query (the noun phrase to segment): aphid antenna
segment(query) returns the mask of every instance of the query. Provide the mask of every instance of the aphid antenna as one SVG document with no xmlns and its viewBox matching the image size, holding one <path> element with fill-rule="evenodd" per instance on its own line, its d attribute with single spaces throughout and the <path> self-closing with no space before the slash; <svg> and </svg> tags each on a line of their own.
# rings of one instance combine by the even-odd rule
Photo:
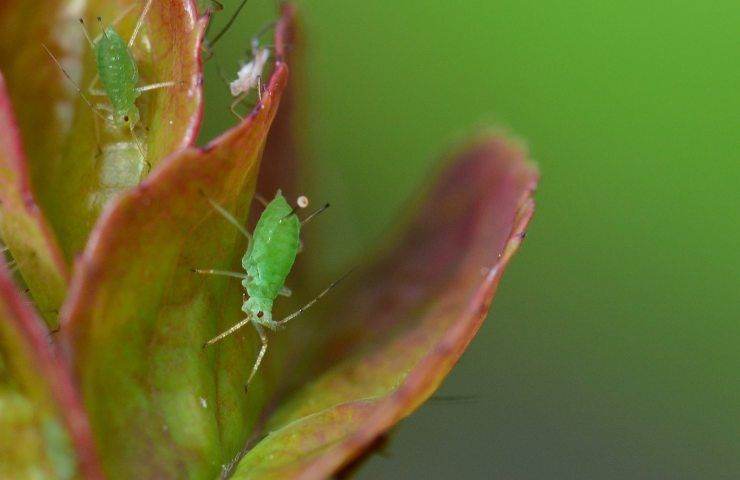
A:
<svg viewBox="0 0 740 480">
<path fill-rule="evenodd" d="M 114 19 L 110 24 L 110 26 L 115 26 L 127 16 L 137 5 L 135 2 L 129 5 L 117 16 Z M 103 34 L 102 32 L 95 37 L 91 39 L 89 32 L 86 28 L 86 25 L 83 18 L 79 18 L 79 22 L 82 24 L 84 33 L 88 41 L 93 49 L 96 42 L 101 38 Z"/>
<path fill-rule="evenodd" d="M 94 44 L 93 40 L 90 35 L 83 18 L 80 17 L 78 20 L 81 26 L 83 33 L 91 48 L 94 48 Z"/>
<path fill-rule="evenodd" d="M 430 401 L 434 402 L 445 403 L 475 403 L 479 401 L 480 397 L 481 396 L 473 394 L 474 395 L 435 395 L 430 398 Z"/>
<path fill-rule="evenodd" d="M 296 213 L 299 209 L 303 209 L 307 207 L 309 203 L 308 199 L 305 195 L 301 195 L 296 199 L 296 203 L 288 214 L 281 218 L 281 222 L 285 219 Z M 312 213 L 312 215 L 319 213 L 324 210 L 320 210 L 320 211 Z M 329 206 L 327 204 L 325 207 Z"/>
<path fill-rule="evenodd" d="M 284 325 L 291 320 L 300 315 L 311 307 L 320 299 L 344 280 L 352 273 L 353 273 L 356 268 L 352 268 L 332 283 L 309 302 L 295 312 L 278 321 L 275 322 L 276 326 L 280 327 Z"/>
<path fill-rule="evenodd" d="M 109 38 L 105 29 L 103 25 L 102 18 L 103 17 L 97 16 L 96 19 L 98 23 L 99 27 L 100 31 L 101 29 L 101 33 L 99 36 L 103 35 L 104 36 L 107 38 Z"/>
<path fill-rule="evenodd" d="M 311 213 L 305 219 L 301 220 L 301 225 L 305 225 L 307 223 L 315 217 L 320 214 L 326 210 L 330 207 L 330 203 L 326 203 L 325 205 Z"/>
<path fill-rule="evenodd" d="M 254 35 L 252 41 L 254 45 L 255 41 L 258 42 L 260 38 L 270 31 L 276 27 L 278 22 L 274 20 L 269 22 L 264 26 Z"/>
<path fill-rule="evenodd" d="M 214 38 L 210 41 L 206 40 L 207 45 L 207 49 L 211 49 L 223 36 L 230 28 L 235 21 L 241 11 L 246 4 L 248 0 L 242 0 L 235 11 L 229 19 L 224 27 L 216 34 Z M 216 2 L 220 5 L 222 10 L 223 7 L 220 3 Z"/>
<path fill-rule="evenodd" d="M 51 51 L 43 42 L 42 46 L 67 79 L 69 80 L 85 103 L 86 103 L 93 113 L 104 121 L 106 120 L 105 117 L 98 112 L 77 84 L 71 77 Z"/>
</svg>

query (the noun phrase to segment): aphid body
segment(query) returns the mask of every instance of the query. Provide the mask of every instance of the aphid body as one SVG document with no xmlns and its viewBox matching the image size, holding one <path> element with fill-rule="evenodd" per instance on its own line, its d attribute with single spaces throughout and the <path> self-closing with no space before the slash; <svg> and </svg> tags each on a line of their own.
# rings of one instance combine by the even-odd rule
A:
<svg viewBox="0 0 740 480">
<path fill-rule="evenodd" d="M 172 81 L 159 82 L 138 87 L 139 77 L 137 65 L 131 49 L 143 25 L 145 18 L 151 7 L 153 0 L 147 0 L 127 44 L 112 26 L 125 17 L 135 4 L 126 9 L 106 28 L 102 28 L 102 19 L 98 17 L 102 32 L 96 39 L 92 39 L 85 26 L 83 19 L 79 19 L 84 35 L 94 52 L 97 72 L 87 91 L 94 96 L 103 96 L 108 98 L 110 105 L 100 103 L 93 105 L 46 45 L 41 44 L 50 56 L 95 114 L 105 120 L 98 110 L 102 110 L 111 113 L 112 122 L 116 128 L 128 128 L 142 156 L 146 160 L 142 144 L 134 130 L 140 119 L 140 113 L 135 102 L 142 92 L 175 86 L 176 82 Z M 94 88 L 98 80 L 102 84 L 103 90 Z M 96 122 L 96 140 L 100 140 Z"/>
<path fill-rule="evenodd" d="M 241 67 L 237 73 L 237 78 L 229 84 L 231 95 L 236 97 L 242 94 L 247 94 L 250 90 L 259 86 L 260 80 L 266 64 L 269 58 L 270 53 L 268 48 L 253 46 L 253 59 Z"/>
<path fill-rule="evenodd" d="M 140 93 L 137 87 L 139 80 L 138 70 L 134 59 L 130 52 L 126 43 L 120 36 L 113 27 L 108 27 L 93 46 L 100 80 L 101 84 L 111 103 L 114 123 L 119 127 L 134 127 L 138 122 L 140 117 L 135 102 Z"/>
<path fill-rule="evenodd" d="M 302 225 L 327 208 L 328 203 L 301 221 L 279 190 L 269 203 L 262 201 L 266 205 L 251 235 L 241 226 L 238 220 L 222 207 L 210 199 L 209 201 L 218 212 L 248 238 L 249 245 L 242 259 L 243 273 L 218 270 L 208 270 L 192 269 L 196 273 L 226 276 L 240 278 L 248 296 L 241 306 L 247 317 L 205 343 L 204 347 L 217 343 L 249 323 L 253 325 L 259 335 L 262 345 L 247 382 L 248 387 L 259 367 L 267 349 L 267 337 L 263 327 L 274 330 L 284 325 L 310 307 L 341 281 L 343 277 L 333 283 L 300 309 L 280 320 L 273 320 L 272 313 L 273 304 L 278 295 L 290 296 L 291 292 L 285 285 L 285 281 L 292 268 L 300 248 L 300 231 Z M 308 204 L 308 199 L 302 196 L 298 198 L 297 208 L 305 208 Z"/>
<path fill-rule="evenodd" d="M 284 289 L 285 281 L 293 266 L 300 246 L 299 238 L 301 223 L 282 194 L 278 192 L 273 200 L 269 202 L 259 219 L 253 233 L 252 240 L 242 260 L 242 265 L 248 276 L 241 281 L 249 296 L 241 308 L 255 322 L 272 329 L 278 325 L 272 319 L 272 308 L 274 300 Z"/>
</svg>

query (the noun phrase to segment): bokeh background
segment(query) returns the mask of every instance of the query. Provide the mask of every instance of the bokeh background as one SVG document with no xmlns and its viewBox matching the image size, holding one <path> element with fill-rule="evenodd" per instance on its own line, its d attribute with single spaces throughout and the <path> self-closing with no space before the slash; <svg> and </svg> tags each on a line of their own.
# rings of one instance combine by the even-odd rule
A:
<svg viewBox="0 0 740 480">
<path fill-rule="evenodd" d="M 382 454 L 372 457 L 358 478 L 673 478 L 740 478 L 740 221 L 740 131 L 740 4 L 737 0 L 584 2 L 571 0 L 371 1 L 299 0 L 305 25 L 307 62 L 305 100 L 310 113 L 305 131 L 312 168 L 302 174 L 306 189 L 318 201 L 332 201 L 332 213 L 310 227 L 319 231 L 308 248 L 318 249 L 324 279 L 333 277 L 383 240 L 419 190 L 437 170 L 441 154 L 482 124 L 504 127 L 526 140 L 543 173 L 537 211 L 525 245 L 504 277 L 490 317 L 438 395 L 398 427 Z M 250 0 L 235 26 L 216 48 L 219 65 L 232 75 L 252 35 L 276 14 L 273 0 Z M 215 62 L 208 62 L 206 139 L 232 124 L 225 88 L 216 75 Z M 218 28 L 237 3 L 224 0 L 225 13 L 215 20 Z"/>
</svg>

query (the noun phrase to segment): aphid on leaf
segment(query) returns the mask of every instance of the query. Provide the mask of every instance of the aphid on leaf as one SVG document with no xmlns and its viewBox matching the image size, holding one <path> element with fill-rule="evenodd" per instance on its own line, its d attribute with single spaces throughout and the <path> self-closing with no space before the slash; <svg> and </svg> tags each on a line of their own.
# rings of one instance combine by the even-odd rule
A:
<svg viewBox="0 0 740 480">
<path fill-rule="evenodd" d="M 298 206 L 292 209 L 279 190 L 273 199 L 266 204 L 252 235 L 226 210 L 214 201 L 209 199 L 212 207 L 239 230 L 249 241 L 248 247 L 242 259 L 242 263 L 245 273 L 216 270 L 192 270 L 197 273 L 228 276 L 242 279 L 242 284 L 248 297 L 243 303 L 242 309 L 246 316 L 243 320 L 206 342 L 204 348 L 222 340 L 249 323 L 253 325 L 261 339 L 261 347 L 245 387 L 247 388 L 258 370 L 267 349 L 267 338 L 264 328 L 275 330 L 299 315 L 309 308 L 341 281 L 344 277 L 334 282 L 321 292 L 313 299 L 295 312 L 279 320 L 273 320 L 272 315 L 273 304 L 278 295 L 290 296 L 291 292 L 285 285 L 285 281 L 291 270 L 300 248 L 300 227 L 330 206 L 327 204 L 307 216 L 304 220 L 300 220 L 296 214 L 296 209 L 309 204 L 305 196 L 299 197 Z"/>
<path fill-rule="evenodd" d="M 93 96 L 108 97 L 109 104 L 102 103 L 92 104 L 49 49 L 42 45 L 64 74 L 73 84 L 83 99 L 96 115 L 104 119 L 98 110 L 109 113 L 112 124 L 119 129 L 128 129 L 140 153 L 145 158 L 142 144 L 134 129 L 140 121 L 140 113 L 135 103 L 136 99 L 144 92 L 176 85 L 176 81 L 168 81 L 139 86 L 139 76 L 136 60 L 130 52 L 154 0 L 147 0 L 127 44 L 113 26 L 127 15 L 132 8 L 127 9 L 107 27 L 102 27 L 102 19 L 98 17 L 101 33 L 93 40 L 85 27 L 83 19 L 79 19 L 84 34 L 94 53 L 97 72 L 88 89 L 88 93 Z M 102 90 L 95 88 L 98 81 L 102 84 Z"/>
</svg>

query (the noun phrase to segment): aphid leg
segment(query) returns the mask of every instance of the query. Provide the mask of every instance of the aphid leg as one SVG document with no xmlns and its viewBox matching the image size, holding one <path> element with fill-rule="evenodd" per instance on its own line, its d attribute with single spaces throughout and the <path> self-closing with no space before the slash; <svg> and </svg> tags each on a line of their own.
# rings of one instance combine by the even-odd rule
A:
<svg viewBox="0 0 740 480">
<path fill-rule="evenodd" d="M 128 45 L 129 48 L 132 48 L 134 42 L 142 26 L 146 16 L 147 15 L 152 4 L 154 0 L 147 0 L 147 1 L 143 9 L 141 14 L 138 19 L 133 32 L 129 40 Z"/>
<path fill-rule="evenodd" d="M 278 294 L 284 297 L 291 297 L 292 295 L 292 290 L 289 288 L 285 286 L 282 286 Z"/>
<path fill-rule="evenodd" d="M 233 277 L 243 279 L 248 279 L 252 277 L 243 273 L 212 269 L 191 269 L 192 272 L 200 274 L 211 275 L 215 275 Z"/>
<path fill-rule="evenodd" d="M 300 315 L 312 306 L 321 298 L 325 295 L 347 277 L 354 270 L 350 270 L 341 277 L 333 282 L 313 299 L 306 304 L 295 312 L 278 321 L 273 323 L 278 327 L 282 326 L 294 318 Z"/>
<path fill-rule="evenodd" d="M 243 120 L 243 116 L 239 114 L 236 110 L 236 108 L 247 96 L 249 92 L 245 92 L 240 95 L 231 103 L 230 108 L 231 112 L 240 120 Z"/>
<path fill-rule="evenodd" d="M 129 127 L 130 133 L 133 139 L 141 156 L 147 167 L 147 175 L 151 170 L 151 164 L 146 157 L 141 141 L 136 133 L 135 133 L 133 124 L 130 122 Z"/>
<path fill-rule="evenodd" d="M 263 328 L 259 324 L 252 322 L 260 338 L 261 343 L 261 347 L 259 353 L 253 366 L 249 377 L 245 386 L 245 392 L 247 392 L 250 384 L 260 366 L 266 352 L 268 344 L 267 337 Z"/>
<path fill-rule="evenodd" d="M 167 88 L 175 86 L 179 82 L 171 81 L 166 82 L 162 82 L 151 84 L 136 88 L 136 91 L 140 93 L 157 89 L 163 88 Z"/>
<path fill-rule="evenodd" d="M 259 102 L 261 103 L 263 99 L 262 96 L 263 91 L 262 86 L 262 76 L 258 74 L 257 79 L 257 89 Z"/>
<path fill-rule="evenodd" d="M 209 340 L 203 344 L 203 349 L 216 343 L 217 343 L 235 332 L 240 329 L 247 324 L 251 322 L 251 317 L 249 316 L 242 320 L 225 331 Z"/>
<path fill-rule="evenodd" d="M 89 85 L 87 90 L 90 95 L 97 96 L 107 96 L 106 92 L 102 90 L 94 88 L 97 83 L 98 83 L 99 79 L 99 73 L 96 73 Z"/>
<path fill-rule="evenodd" d="M 216 202 L 209 198 L 207 198 L 212 207 L 219 213 L 240 232 L 251 242 L 252 237 L 250 233 L 245 229 L 235 217 L 220 205 Z"/>
</svg>

